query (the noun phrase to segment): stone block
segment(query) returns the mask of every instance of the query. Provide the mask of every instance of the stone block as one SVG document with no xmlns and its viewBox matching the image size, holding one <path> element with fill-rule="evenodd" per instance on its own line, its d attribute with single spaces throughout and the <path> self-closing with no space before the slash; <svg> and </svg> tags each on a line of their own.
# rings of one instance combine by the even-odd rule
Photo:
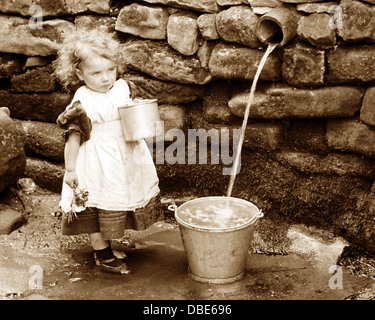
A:
<svg viewBox="0 0 375 320">
<path fill-rule="evenodd" d="M 277 0 L 248 0 L 248 4 L 249 3 L 251 7 L 268 7 L 272 8 L 276 7 L 281 4 L 281 1 Z"/>
<path fill-rule="evenodd" d="M 194 55 L 197 51 L 199 46 L 200 38 L 199 30 L 197 21 L 198 17 L 194 12 L 183 11 L 170 15 L 167 26 L 167 39 L 168 43 L 171 47 L 179 52 L 184 55 L 189 56 Z"/>
<path fill-rule="evenodd" d="M 198 17 L 197 21 L 198 27 L 201 35 L 204 39 L 211 40 L 215 40 L 219 39 L 219 36 L 216 29 L 216 14 L 202 14 Z"/>
<path fill-rule="evenodd" d="M 99 29 L 109 33 L 114 33 L 115 31 L 116 18 L 115 17 L 105 16 L 91 15 L 93 14 L 87 15 L 88 14 L 84 15 L 77 15 L 74 20 L 74 22 L 77 28 L 82 29 L 86 29 L 90 30 L 95 29 Z"/>
<path fill-rule="evenodd" d="M 33 56 L 31 57 L 27 57 L 24 67 L 24 69 L 29 69 L 37 67 L 43 67 L 50 63 L 51 63 L 52 60 L 51 57 Z"/>
<path fill-rule="evenodd" d="M 276 119 L 289 118 L 319 118 L 342 117 L 352 117 L 360 110 L 361 106 L 364 89 L 355 87 L 344 86 L 332 87 L 325 87 L 311 90 L 294 88 L 275 84 L 277 85 L 261 87 L 256 91 L 253 104 L 250 110 L 250 118 Z M 249 91 L 241 91 L 234 94 L 229 102 L 229 106 L 233 114 L 237 116 L 243 117 L 249 98 Z"/>
<path fill-rule="evenodd" d="M 0 92 L 0 97 L 1 105 L 9 109 L 13 117 L 20 119 L 31 120 L 36 120 L 55 123 L 59 114 L 64 111 L 66 107 L 70 102 L 72 98 L 71 94 L 59 92 L 47 93 L 12 93 L 4 90 Z"/>
<path fill-rule="evenodd" d="M 46 0 L 20 0 L 14 1 L 0 0 L 0 12 L 7 13 L 16 14 L 28 17 L 32 16 L 35 17 L 42 16 L 42 17 L 65 16 L 69 14 L 74 14 L 86 12 L 93 12 L 103 14 L 108 14 L 110 9 L 111 0 L 93 0 L 89 1 L 83 0 L 56 0 L 52 1 Z"/>
<path fill-rule="evenodd" d="M 341 0 L 340 5 L 342 15 L 341 19 L 342 23 L 342 28 L 338 28 L 338 35 L 343 38 L 344 41 L 349 42 L 375 43 L 375 6 L 361 1 L 347 0 Z"/>
<path fill-rule="evenodd" d="M 322 0 L 279 0 L 280 2 L 285 3 L 299 4 L 302 3 L 311 3 L 322 2 Z"/>
<path fill-rule="evenodd" d="M 313 153 L 303 152 L 297 152 L 281 151 L 274 155 L 275 157 L 280 163 L 304 173 L 309 174 L 313 173 L 314 174 L 333 175 L 353 177 L 359 177 L 367 179 L 375 179 L 375 172 L 374 161 L 373 159 L 365 158 L 359 155 L 351 154 L 332 153 L 325 155 L 318 155 Z"/>
<path fill-rule="evenodd" d="M 308 152 L 327 155 L 330 151 L 326 142 L 326 121 L 321 119 L 305 120 L 299 120 L 292 120 L 288 128 L 288 134 L 287 139 L 288 143 L 288 147 L 294 150 L 303 150 L 303 152 Z"/>
<path fill-rule="evenodd" d="M 203 115 L 205 119 L 209 122 L 216 123 L 229 122 L 234 118 L 228 105 L 230 98 L 231 84 L 227 82 L 223 81 L 216 81 L 206 86 L 208 86 L 207 92 L 203 99 Z"/>
<path fill-rule="evenodd" d="M 19 212 L 6 205 L 0 203 L 0 234 L 4 234 L 7 235 L 21 226 L 27 221 L 26 216 Z"/>
<path fill-rule="evenodd" d="M 53 70 L 51 64 L 50 66 L 30 70 L 23 74 L 17 75 L 11 77 L 11 91 L 16 92 L 52 92 L 57 90 L 57 84 L 52 74 Z"/>
<path fill-rule="evenodd" d="M 284 124 L 275 122 L 249 122 L 246 128 L 245 134 L 244 147 L 251 149 L 255 149 L 276 150 L 281 148 L 285 145 L 286 137 L 286 127 Z"/>
<path fill-rule="evenodd" d="M 134 3 L 123 7 L 117 17 L 115 29 L 118 31 L 135 35 L 144 38 L 158 40 L 166 39 L 167 33 L 167 26 L 169 15 L 167 8 L 163 7 L 158 7 L 147 5 L 143 5 L 138 3 Z"/>
<path fill-rule="evenodd" d="M 134 84 L 134 88 L 132 88 L 136 97 L 139 97 L 149 99 L 158 99 L 158 104 L 180 104 L 192 102 L 196 99 L 201 99 L 205 94 L 206 90 L 204 86 L 202 86 L 191 84 L 181 84 L 158 80 L 154 78 L 148 77 L 143 74 L 138 74 L 130 73 L 122 75 L 125 80 L 130 81 Z"/>
<path fill-rule="evenodd" d="M 258 21 L 258 17 L 253 13 L 252 9 L 248 6 L 242 5 L 234 6 L 226 10 L 220 11 L 216 16 L 216 28 L 220 38 L 227 42 L 231 42 L 250 47 L 256 48 L 262 45 L 255 33 L 255 27 Z"/>
<path fill-rule="evenodd" d="M 335 9 L 334 6 L 336 6 L 340 4 L 340 2 L 338 1 L 332 1 L 330 2 L 311 3 L 307 3 L 299 4 L 296 7 L 297 11 L 308 13 L 329 13 L 333 14 Z"/>
<path fill-rule="evenodd" d="M 371 158 L 375 158 L 375 129 L 353 119 L 339 120 L 327 120 L 327 142 L 330 149 L 342 152 L 355 153 L 364 155 Z"/>
<path fill-rule="evenodd" d="M 312 87 L 320 86 L 324 84 L 325 66 L 325 51 L 305 44 L 301 42 L 297 42 L 297 43 L 284 48 L 283 62 L 282 67 L 282 74 L 283 78 L 289 85 L 299 87 L 303 86 Z"/>
<path fill-rule="evenodd" d="M 6 54 L 0 54 L 0 78 L 8 78 L 13 75 L 21 73 L 26 60 L 25 57 L 21 57 L 17 55 L 10 54 L 4 53 Z"/>
<path fill-rule="evenodd" d="M 0 12 L 8 14 L 14 14 L 21 15 L 27 17 L 43 17 L 60 16 L 67 15 L 68 11 L 65 5 L 65 1 L 63 0 L 47 1 L 49 0 L 37 0 L 39 1 L 31 0 L 20 0 L 14 1 L 0 0 Z"/>
<path fill-rule="evenodd" d="M 322 13 L 315 13 L 307 16 L 302 16 L 299 21 L 297 31 L 297 35 L 303 40 L 311 44 L 320 48 L 330 48 L 336 45 L 336 34 L 335 30 L 331 27 L 330 23 L 332 16 L 328 14 Z"/>
<path fill-rule="evenodd" d="M 244 148 L 254 150 L 260 149 L 267 150 L 276 150 L 284 146 L 287 128 L 284 124 L 277 122 L 267 122 L 249 121 L 245 131 L 245 137 L 243 145 Z M 222 147 L 224 143 L 228 143 L 231 148 L 237 147 L 239 136 L 241 129 L 241 123 L 228 123 L 224 124 L 214 123 L 210 123 L 199 114 L 201 113 L 193 112 L 190 114 L 192 127 L 201 129 L 208 133 L 211 129 L 218 134 L 221 145 Z M 225 141 L 223 134 L 229 134 L 229 141 Z M 238 133 L 237 137 L 233 136 Z M 234 142 L 236 146 L 232 146 Z M 210 144 L 213 144 L 212 140 Z"/>
<path fill-rule="evenodd" d="M 211 41 L 203 40 L 200 45 L 197 52 L 197 57 L 198 57 L 201 64 L 201 67 L 207 71 L 209 70 L 209 61 L 211 57 L 212 52 L 215 46 L 215 42 L 213 41 Z"/>
<path fill-rule="evenodd" d="M 173 131 L 169 133 L 169 130 L 185 130 L 187 123 L 187 118 L 185 113 L 185 109 L 183 106 L 171 105 L 161 105 L 159 107 L 160 117 L 163 122 L 164 120 L 164 139 L 168 141 L 173 141 Z"/>
<path fill-rule="evenodd" d="M 254 77 L 260 61 L 264 55 L 264 51 L 241 46 L 233 44 L 219 43 L 214 47 L 209 63 L 209 67 L 210 73 L 213 77 L 221 79 L 245 79 L 252 80 Z M 268 58 L 260 75 L 260 80 L 275 81 L 280 80 L 281 76 L 281 63 L 277 54 L 278 53 L 272 53 Z"/>
<path fill-rule="evenodd" d="M 175 82 L 182 84 L 204 84 L 210 81 L 212 77 L 209 72 L 203 69 L 198 58 L 194 56 L 188 57 L 182 55 L 171 48 L 167 43 L 160 41 L 153 41 L 149 40 L 141 41 L 136 40 L 132 42 L 123 44 L 122 51 L 125 58 L 125 63 L 135 69 L 161 80 Z"/>
<path fill-rule="evenodd" d="M 248 0 L 217 0 L 218 5 L 221 6 L 230 6 L 243 4 L 247 4 L 249 3 Z"/>
<path fill-rule="evenodd" d="M 370 126 L 375 127 L 375 87 L 369 87 L 367 89 L 363 99 L 361 111 L 360 109 L 360 120 Z"/>
<path fill-rule="evenodd" d="M 346 83 L 367 83 L 375 80 L 375 45 L 355 45 L 351 46 L 340 46 L 327 53 L 327 65 L 329 71 L 327 75 L 327 82 L 335 84 Z"/>
<path fill-rule="evenodd" d="M 62 129 L 58 128 L 57 124 L 35 121 L 16 120 L 17 122 L 22 129 L 24 133 L 24 147 L 27 155 L 41 156 L 48 159 L 60 162 L 64 162 L 64 150 L 65 142 L 62 135 L 63 131 Z"/>
<path fill-rule="evenodd" d="M 195 11 L 202 12 L 215 13 L 219 11 L 220 10 L 216 0 L 142 0 L 145 2 L 152 4 L 159 4 L 161 5 L 184 9 L 189 9 Z"/>
<path fill-rule="evenodd" d="M 42 21 L 40 24 L 40 28 L 29 26 L 29 19 L 13 16 L 0 15 L 0 27 L 2 31 L 0 34 L 0 52 L 4 52 L 20 54 L 31 56 L 46 56 L 56 54 L 59 49 L 65 33 L 69 33 L 75 28 L 73 23 L 63 20 L 58 19 Z"/>
<path fill-rule="evenodd" d="M 25 167 L 26 161 L 24 148 L 22 138 L 22 132 L 15 122 L 10 116 L 9 110 L 6 108 L 0 108 L 0 193 L 10 185 L 16 182 L 17 178 L 23 174 Z"/>
<path fill-rule="evenodd" d="M 92 12 L 100 14 L 109 14 L 112 2 L 112 0 L 89 0 L 91 1 L 83 0 L 64 0 L 64 3 L 67 10 L 69 14 L 76 14 L 83 13 Z"/>
<path fill-rule="evenodd" d="M 61 192 L 62 187 L 63 179 L 65 172 L 64 164 L 61 163 L 51 162 L 50 161 L 38 158 L 28 157 L 26 160 L 26 167 L 25 171 L 24 176 L 30 178 L 40 187 L 50 190 L 54 192 Z"/>
</svg>

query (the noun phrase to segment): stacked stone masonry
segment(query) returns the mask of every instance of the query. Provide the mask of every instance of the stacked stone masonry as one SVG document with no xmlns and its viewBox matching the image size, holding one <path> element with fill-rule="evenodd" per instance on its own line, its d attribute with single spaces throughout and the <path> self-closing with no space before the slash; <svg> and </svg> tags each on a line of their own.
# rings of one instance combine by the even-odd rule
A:
<svg viewBox="0 0 375 320">
<path fill-rule="evenodd" d="M 0 0 L 0 107 L 7 107 L 17 126 L 23 128 L 25 151 L 27 155 L 25 174 L 43 186 L 59 192 L 63 175 L 63 154 L 64 142 L 55 123 L 57 116 L 70 101 L 75 90 L 65 91 L 52 77 L 52 63 L 65 35 L 74 29 L 97 28 L 114 34 L 121 43 L 126 73 L 120 76 L 130 81 L 141 98 L 157 98 L 165 125 L 166 140 L 171 143 L 174 134 L 168 129 L 205 129 L 232 130 L 240 127 L 249 96 L 250 86 L 267 45 L 256 35 L 256 26 L 262 16 L 281 6 L 291 8 L 298 18 L 295 36 L 282 47 L 278 47 L 269 57 L 261 74 L 247 127 L 241 170 L 235 196 L 241 196 L 258 204 L 266 214 L 292 217 L 333 230 L 346 238 L 371 250 L 375 250 L 375 223 L 372 218 L 375 206 L 372 194 L 375 170 L 375 0 L 348 0 L 334 1 L 308 0 L 114 0 L 72 1 Z M 157 165 L 162 185 L 172 185 L 186 179 L 186 185 L 224 194 L 228 177 L 221 174 L 221 166 L 196 166 L 201 172 L 193 178 L 195 170 L 190 166 Z M 197 177 L 215 180 L 220 186 L 201 181 L 197 183 Z M 299 206 L 299 214 L 291 213 Z"/>
</svg>

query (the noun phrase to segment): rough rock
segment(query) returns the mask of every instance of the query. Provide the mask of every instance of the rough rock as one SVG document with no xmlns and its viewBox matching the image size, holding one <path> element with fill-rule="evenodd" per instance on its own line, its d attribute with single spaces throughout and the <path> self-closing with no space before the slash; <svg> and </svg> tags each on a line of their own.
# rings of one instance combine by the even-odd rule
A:
<svg viewBox="0 0 375 320">
<path fill-rule="evenodd" d="M 215 13 L 219 11 L 219 7 L 216 1 L 217 0 L 142 0 L 145 2 L 153 4 L 158 4 L 179 8 L 186 9 L 190 9 L 195 11 L 204 12 Z"/>
<path fill-rule="evenodd" d="M 375 97 L 375 87 L 369 87 L 367 89 L 363 99 L 361 111 L 360 109 L 360 120 L 370 126 L 375 127 L 375 103 L 374 105 Z"/>
<path fill-rule="evenodd" d="M 223 6 L 229 6 L 243 4 L 247 4 L 249 3 L 248 0 L 217 0 L 218 5 Z"/>
<path fill-rule="evenodd" d="M 33 0 L 10 1 L 4 0 L 0 0 L 0 12 L 7 13 L 18 14 L 29 17 L 31 16 L 35 17 L 40 16 L 46 17 L 55 16 L 64 16 L 70 14 L 74 14 L 86 12 L 93 12 L 103 14 L 109 13 L 111 0 L 94 0 L 90 1 L 80 0 L 54 0 L 56 1 L 40 0 L 37 1 Z"/>
<path fill-rule="evenodd" d="M 346 86 L 332 87 L 327 87 L 309 90 L 305 89 L 298 89 L 281 85 L 261 88 L 255 93 L 254 102 L 250 110 L 250 117 L 255 118 L 275 119 L 290 118 L 307 118 L 352 117 L 361 107 L 362 98 L 364 93 L 364 89 L 360 88 Z M 243 117 L 249 97 L 249 91 L 242 91 L 233 95 L 229 103 L 232 113 L 237 116 Z"/>
<path fill-rule="evenodd" d="M 198 49 L 200 40 L 199 31 L 197 21 L 198 15 L 192 12 L 183 11 L 170 15 L 167 26 L 167 39 L 168 43 L 171 47 L 179 52 L 184 55 L 190 56 L 196 53 Z"/>
<path fill-rule="evenodd" d="M 281 1 L 277 0 L 248 0 L 248 4 L 249 3 L 251 7 L 276 7 L 281 4 Z"/>
<path fill-rule="evenodd" d="M 51 57 L 33 56 L 27 58 L 25 63 L 24 65 L 24 69 L 26 70 L 37 67 L 43 67 L 50 63 L 51 63 L 52 60 Z"/>
<path fill-rule="evenodd" d="M 72 98 L 72 94 L 60 92 L 46 93 L 11 93 L 4 90 L 0 92 L 0 96 L 1 106 L 8 107 L 13 117 L 20 119 L 31 120 L 35 120 L 55 123 L 59 114 L 64 111 L 66 107 L 70 102 Z"/>
<path fill-rule="evenodd" d="M 13 16 L 0 15 L 0 26 L 2 31 L 0 34 L 0 52 L 4 52 L 20 54 L 31 56 L 46 56 L 56 54 L 64 37 L 64 34 L 69 32 L 74 29 L 74 24 L 67 21 L 58 19 L 42 21 L 40 27 L 31 27 L 29 24 L 29 19 Z"/>
<path fill-rule="evenodd" d="M 207 71 L 209 71 L 209 63 L 211 56 L 213 50 L 215 46 L 215 42 L 213 41 L 203 40 L 200 45 L 197 52 L 197 56 L 200 62 L 202 68 L 206 70 Z"/>
<path fill-rule="evenodd" d="M 344 41 L 353 42 L 360 42 L 375 43 L 375 6 L 370 4 L 365 3 L 361 1 L 345 0 L 340 1 L 340 7 L 342 10 L 342 16 L 341 20 L 342 24 L 342 28 L 338 30 L 338 35 L 343 38 Z"/>
<path fill-rule="evenodd" d="M 17 120 L 18 126 L 23 129 L 24 135 L 24 145 L 25 151 L 27 155 L 42 156 L 40 157 L 45 158 L 60 162 L 64 162 L 64 148 L 65 142 L 62 135 L 63 130 L 58 128 L 57 124 L 34 121 Z"/>
<path fill-rule="evenodd" d="M 228 122 L 234 120 L 234 118 L 228 105 L 230 98 L 231 86 L 229 83 L 221 81 L 216 81 L 210 84 L 206 94 L 203 99 L 203 115 L 206 120 L 212 123 L 217 123 Z"/>
<path fill-rule="evenodd" d="M 374 160 L 362 157 L 358 155 L 350 154 L 331 153 L 326 155 L 318 155 L 313 153 L 280 151 L 274 157 L 281 163 L 289 166 L 303 173 L 310 174 L 308 173 L 330 175 L 349 176 L 374 179 L 375 175 Z"/>
<path fill-rule="evenodd" d="M 255 33 L 255 28 L 258 18 L 253 12 L 249 6 L 239 5 L 241 6 L 234 6 L 226 10 L 219 12 L 216 16 L 216 28 L 220 38 L 227 42 L 233 42 L 242 45 L 254 48 L 261 46 L 261 43 L 257 37 Z"/>
<path fill-rule="evenodd" d="M 14 92 L 51 92 L 56 91 L 58 87 L 56 82 L 52 75 L 53 70 L 50 64 L 49 66 L 35 69 L 27 71 L 26 73 L 14 76 L 11 77 L 11 90 Z"/>
<path fill-rule="evenodd" d="M 289 85 L 298 87 L 305 86 L 320 86 L 324 84 L 325 66 L 325 51 L 309 45 L 298 42 L 295 44 L 284 48 L 282 71 L 283 78 Z"/>
<path fill-rule="evenodd" d="M 123 7 L 117 17 L 115 29 L 122 32 L 132 34 L 144 38 L 158 40 L 166 39 L 167 34 L 167 26 L 169 15 L 167 8 L 163 7 L 158 7 L 147 5 L 143 5 L 138 3 L 134 3 Z"/>
<path fill-rule="evenodd" d="M 134 91 L 135 96 L 145 98 L 157 98 L 159 104 L 177 104 L 188 103 L 201 98 L 205 95 L 206 87 L 193 84 L 181 84 L 159 80 L 140 74 L 129 73 L 123 75 L 122 78 L 129 81 L 134 84 L 132 91 Z"/>
<path fill-rule="evenodd" d="M 365 83 L 375 80 L 375 45 L 359 45 L 357 46 L 340 46 L 335 48 L 334 50 L 327 53 L 327 63 L 328 69 L 327 82 L 336 84 L 345 83 Z"/>
<path fill-rule="evenodd" d="M 337 120 L 329 120 L 327 123 L 327 141 L 328 145 L 332 150 L 336 150 L 341 152 L 345 152 L 361 154 L 371 158 L 375 158 L 375 129 L 353 119 L 346 119 L 344 120 L 341 119 Z"/>
<path fill-rule="evenodd" d="M 115 32 L 116 17 L 101 16 L 95 15 L 90 14 L 92 15 L 77 15 L 74 20 L 75 25 L 79 29 L 86 29 L 90 30 L 95 29 L 103 30 L 104 32 L 113 33 Z"/>
<path fill-rule="evenodd" d="M 211 75 L 201 67 L 200 62 L 195 56 L 187 57 L 182 55 L 174 50 L 164 42 L 146 40 L 144 41 L 137 41 L 137 40 L 123 45 L 122 51 L 125 57 L 125 63 L 135 69 L 150 75 L 160 80 L 170 81 L 185 84 L 204 84 L 208 82 L 212 79 Z"/>
<path fill-rule="evenodd" d="M 22 138 L 22 132 L 19 127 L 17 127 L 16 123 L 10 116 L 9 110 L 6 108 L 0 108 L 0 193 L 10 185 L 14 183 L 23 173 L 25 168 L 26 162 L 25 153 Z"/>
<path fill-rule="evenodd" d="M 307 13 L 329 13 L 333 14 L 334 12 L 335 7 L 333 6 L 337 6 L 341 3 L 334 1 L 330 1 L 332 2 L 312 3 L 308 3 L 298 4 L 296 8 L 298 12 L 299 11 Z"/>
<path fill-rule="evenodd" d="M 280 2 L 285 3 L 291 3 L 295 4 L 304 3 L 311 3 L 322 2 L 322 0 L 279 0 Z"/>
<path fill-rule="evenodd" d="M 18 74 L 22 72 L 22 69 L 25 64 L 25 57 L 21 57 L 16 55 L 10 54 L 5 53 L 0 55 L 0 78 L 8 78 L 13 75 Z"/>
<path fill-rule="evenodd" d="M 260 149 L 265 150 L 276 150 L 282 147 L 285 143 L 286 131 L 286 127 L 284 124 L 277 122 L 265 122 L 249 121 L 245 133 L 245 137 L 243 147 L 247 149 L 256 150 Z M 193 112 L 191 114 L 191 121 L 193 128 L 199 128 L 204 130 L 208 133 L 211 129 L 220 136 L 219 137 L 222 144 L 228 143 L 233 148 L 232 140 L 235 144 L 236 148 L 241 130 L 241 124 L 236 124 L 232 123 L 222 124 L 209 123 L 208 121 L 201 117 L 199 113 Z M 229 140 L 228 142 L 224 140 L 224 134 L 229 134 Z"/>
<path fill-rule="evenodd" d="M 159 107 L 160 117 L 163 122 L 164 120 L 164 139 L 168 141 L 173 141 L 173 130 L 185 130 L 187 123 L 187 118 L 185 114 L 185 109 L 183 106 L 173 105 L 161 105 Z"/>
<path fill-rule="evenodd" d="M 233 44 L 219 43 L 214 47 L 209 63 L 209 67 L 210 73 L 213 77 L 221 79 L 253 79 L 260 61 L 264 54 L 264 51 L 258 50 Z M 276 81 L 281 78 L 281 63 L 277 55 L 278 54 L 271 54 L 268 58 L 260 75 L 260 80 Z"/>
<path fill-rule="evenodd" d="M 329 48 L 333 47 L 336 43 L 336 34 L 334 29 L 330 27 L 331 16 L 327 14 L 323 13 L 315 13 L 307 16 L 302 16 L 299 21 L 297 30 L 297 34 L 300 38 L 313 45 L 320 48 Z"/>
<path fill-rule="evenodd" d="M 326 121 L 323 119 L 299 119 L 291 122 L 288 128 L 287 138 L 289 149 L 295 152 L 301 151 L 315 153 L 319 155 L 327 155 L 330 151 L 326 142 Z"/>
<path fill-rule="evenodd" d="M 63 178 L 65 171 L 63 163 L 57 163 L 42 159 L 38 158 L 27 157 L 26 162 L 26 167 L 24 175 L 26 177 L 28 177 L 35 181 L 36 184 L 41 187 L 50 190 L 54 192 L 61 192 L 63 180 Z"/>
<path fill-rule="evenodd" d="M 211 40 L 215 40 L 219 39 L 219 36 L 216 29 L 216 14 L 202 14 L 198 17 L 197 21 L 198 27 L 201 35 L 204 39 Z"/>
<path fill-rule="evenodd" d="M 26 216 L 19 212 L 11 208 L 10 206 L 3 204 L 0 203 L 0 234 L 5 234 L 7 235 L 21 226 L 27 221 Z"/>
</svg>

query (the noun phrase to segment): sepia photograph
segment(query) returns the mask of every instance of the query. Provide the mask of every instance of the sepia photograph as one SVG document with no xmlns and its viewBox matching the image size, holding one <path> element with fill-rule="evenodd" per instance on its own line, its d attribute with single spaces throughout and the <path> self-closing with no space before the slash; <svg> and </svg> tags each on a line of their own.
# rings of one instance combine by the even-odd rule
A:
<svg viewBox="0 0 375 320">
<path fill-rule="evenodd" d="M 120 301 L 138 320 L 149 317 L 172 318 L 207 317 L 240 318 L 254 307 L 277 314 L 282 307 L 268 307 L 259 302 L 375 300 L 375 0 L 33 0 L 0 1 L 0 301 L 36 300 L 51 301 Z"/>
</svg>

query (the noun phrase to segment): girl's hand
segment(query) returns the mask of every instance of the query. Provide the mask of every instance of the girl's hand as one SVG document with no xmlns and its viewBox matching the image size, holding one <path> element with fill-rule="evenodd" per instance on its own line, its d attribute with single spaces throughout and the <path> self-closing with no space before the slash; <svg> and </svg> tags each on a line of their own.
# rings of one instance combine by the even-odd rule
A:
<svg viewBox="0 0 375 320">
<path fill-rule="evenodd" d="M 77 175 L 75 171 L 66 171 L 64 177 L 64 182 L 70 186 L 72 189 L 74 186 L 78 186 L 78 179 Z"/>
</svg>

